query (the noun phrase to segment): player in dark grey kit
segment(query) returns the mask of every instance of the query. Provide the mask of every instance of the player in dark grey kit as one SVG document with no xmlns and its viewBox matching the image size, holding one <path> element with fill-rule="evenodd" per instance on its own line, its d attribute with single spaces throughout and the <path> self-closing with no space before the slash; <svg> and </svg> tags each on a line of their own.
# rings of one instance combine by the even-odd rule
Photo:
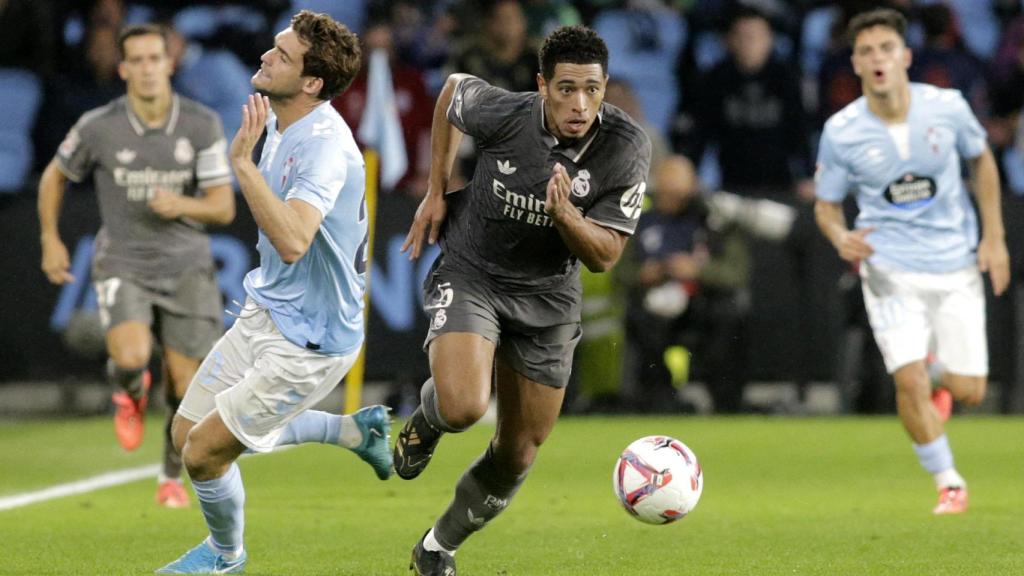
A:
<svg viewBox="0 0 1024 576">
<path fill-rule="evenodd" d="M 463 431 L 480 419 L 488 407 L 493 374 L 497 380 L 498 430 L 483 455 L 464 473 L 447 510 L 414 548 L 412 568 L 420 575 L 455 575 L 454 551 L 472 534 L 500 513 L 519 489 L 559 413 L 575 347 L 581 336 L 581 287 L 578 271 L 581 262 L 593 271 L 606 271 L 617 261 L 639 218 L 652 146 L 640 127 L 619 109 L 603 102 L 608 56 L 604 42 L 593 31 L 579 26 L 555 29 L 541 47 L 538 92 L 510 93 L 466 74 L 452 74 L 445 83 L 435 109 L 432 134 L 432 159 L 429 186 L 404 244 L 416 259 L 426 243 L 440 240 L 442 250 L 425 285 L 425 310 L 432 320 L 426 342 L 432 376 L 421 389 L 421 403 L 399 435 L 394 454 L 396 473 L 407 480 L 423 472 L 442 433 Z M 479 154 L 475 175 L 465 189 L 446 193 L 454 155 L 463 133 L 474 136 Z"/>
<path fill-rule="evenodd" d="M 205 224 L 227 224 L 234 218 L 234 200 L 224 138 L 218 117 L 208 108 L 173 93 L 169 82 L 173 69 L 163 29 L 152 25 L 127 27 L 118 39 L 122 58 L 118 70 L 127 87 L 127 95 L 83 115 L 68 134 L 42 176 L 39 187 L 39 214 L 41 227 L 42 267 L 51 283 L 71 283 L 68 252 L 59 235 L 58 221 L 66 180 L 79 182 L 92 175 L 100 208 L 102 227 L 96 237 L 92 273 L 106 335 L 109 380 L 115 385 L 115 429 L 122 447 L 131 451 L 141 443 L 149 380 L 148 368 L 154 329 L 161 344 L 166 396 L 170 406 L 157 502 L 168 507 L 188 506 L 188 496 L 180 481 L 181 461 L 170 442 L 169 423 L 200 362 L 222 332 L 221 305 Z"/>
</svg>

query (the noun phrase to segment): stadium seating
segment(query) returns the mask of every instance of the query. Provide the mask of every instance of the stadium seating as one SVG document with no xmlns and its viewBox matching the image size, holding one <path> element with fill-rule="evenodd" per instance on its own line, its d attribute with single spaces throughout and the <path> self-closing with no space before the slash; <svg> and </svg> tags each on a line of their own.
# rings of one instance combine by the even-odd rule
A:
<svg viewBox="0 0 1024 576">
<path fill-rule="evenodd" d="M 274 30 L 282 30 L 288 27 L 291 16 L 302 10 L 310 10 L 314 12 L 326 13 L 336 20 L 343 23 L 351 30 L 357 33 L 362 32 L 366 17 L 366 2 L 362 0 L 348 0 L 341 2 L 334 0 L 292 0 L 291 10 L 285 10 L 277 24 Z"/>
<path fill-rule="evenodd" d="M 678 96 L 677 80 L 672 72 L 678 54 L 686 35 L 686 25 L 677 12 L 665 9 L 649 10 L 610 10 L 601 13 L 594 22 L 594 28 L 606 41 L 609 51 L 609 75 L 630 85 L 640 101 L 649 123 L 659 129 L 663 136 L 667 136 L 675 113 Z"/>
<path fill-rule="evenodd" d="M 220 116 L 226 138 L 230 141 L 242 122 L 238 107 L 240 102 L 244 102 L 251 90 L 250 85 L 251 70 L 245 66 L 235 54 L 227 50 L 202 47 L 193 42 L 179 64 L 174 80 L 175 89 L 185 96 L 192 98 L 210 107 Z"/>
<path fill-rule="evenodd" d="M 226 3 L 218 6 L 191 6 L 178 11 L 173 20 L 173 26 L 185 36 L 191 39 L 206 39 L 212 37 L 222 28 L 239 30 L 245 33 L 252 34 L 259 33 L 266 25 L 266 19 L 262 13 L 255 8 L 240 4 Z"/>
<path fill-rule="evenodd" d="M 834 6 L 825 6 L 814 9 L 807 14 L 802 25 L 800 59 L 803 73 L 816 78 L 822 62 L 831 48 L 831 29 L 835 22 L 842 14 L 841 8 Z"/>
<path fill-rule="evenodd" d="M 959 24 L 958 28 L 963 35 L 964 42 L 969 50 L 975 55 L 984 59 L 992 58 L 995 54 L 1000 34 L 1000 25 L 993 10 L 995 3 L 991 0 L 941 0 L 951 8 L 956 15 Z M 935 4 L 940 0 L 922 0 L 919 4 Z"/>
<path fill-rule="evenodd" d="M 0 86 L 4 86 L 0 93 L 0 124 L 0 193 L 14 193 L 20 190 L 32 164 L 33 152 L 31 133 L 42 98 L 42 90 L 41 81 L 37 75 L 27 70 L 8 68 L 0 68 Z"/>
</svg>

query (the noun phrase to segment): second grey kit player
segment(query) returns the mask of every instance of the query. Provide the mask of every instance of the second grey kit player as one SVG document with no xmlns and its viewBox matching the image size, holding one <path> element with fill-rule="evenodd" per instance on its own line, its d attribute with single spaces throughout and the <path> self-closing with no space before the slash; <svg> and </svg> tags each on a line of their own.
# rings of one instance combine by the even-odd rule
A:
<svg viewBox="0 0 1024 576">
<path fill-rule="evenodd" d="M 231 195 L 225 142 L 218 117 L 206 107 L 174 94 L 165 126 L 149 127 L 133 112 L 126 96 L 85 114 L 66 137 L 54 159 L 60 171 L 69 181 L 80 182 L 92 175 L 103 225 L 95 238 L 92 275 L 102 322 L 108 333 L 108 377 L 115 385 L 114 403 L 119 407 L 114 423 L 121 445 L 131 451 L 141 442 L 149 376 L 147 368 L 150 350 L 111 336 L 111 329 L 133 323 L 149 326 L 162 347 L 166 384 L 165 395 L 172 415 L 199 362 L 222 333 L 222 303 L 208 236 L 202 223 L 184 216 L 172 218 L 157 213 L 149 203 L 161 195 L 200 197 L 204 190 Z M 164 465 L 160 477 L 159 502 L 168 497 L 161 491 L 173 488 L 177 505 L 185 504 L 180 486 L 181 461 L 165 434 Z M 114 361 L 114 347 L 120 348 L 122 357 L 137 358 L 142 367 L 123 367 Z M 135 352 L 125 352 L 126 345 L 138 348 Z"/>
<path fill-rule="evenodd" d="M 171 314 L 160 318 L 160 341 L 191 358 L 203 358 L 221 332 L 221 302 L 215 278 L 209 238 L 201 223 L 185 218 L 167 219 L 156 214 L 147 205 L 159 192 L 195 197 L 204 189 L 231 183 L 221 122 L 210 109 L 178 95 L 174 95 L 169 119 L 164 127 L 149 128 L 131 111 L 125 96 L 83 115 L 58 149 L 57 160 L 61 171 L 70 181 L 79 182 L 92 173 L 103 225 L 95 239 L 92 275 L 105 328 L 133 319 L 154 325 L 153 305 Z M 148 296 L 129 297 L 128 291 L 149 292 Z M 205 319 L 197 325 L 196 318 Z"/>
</svg>

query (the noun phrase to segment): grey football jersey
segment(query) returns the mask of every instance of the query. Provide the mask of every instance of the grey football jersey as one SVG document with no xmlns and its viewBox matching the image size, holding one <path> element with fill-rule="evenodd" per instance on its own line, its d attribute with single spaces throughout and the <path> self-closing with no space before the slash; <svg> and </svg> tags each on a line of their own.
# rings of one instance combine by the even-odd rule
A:
<svg viewBox="0 0 1024 576">
<path fill-rule="evenodd" d="M 441 241 L 446 267 L 465 273 L 477 274 L 481 271 L 501 288 L 514 293 L 536 293 L 573 285 L 578 292 L 578 260 L 568 249 L 544 209 L 546 187 L 556 162 L 564 165 L 571 179 L 571 201 L 585 217 L 605 227 L 632 235 L 639 217 L 650 163 L 651 146 L 647 135 L 628 115 L 610 104 L 603 104 L 595 129 L 579 140 L 563 145 L 543 127 L 544 103 L 538 92 L 513 93 L 493 86 L 476 77 L 466 77 L 458 83 L 446 116 L 458 129 L 475 138 L 479 153 L 474 176 L 465 189 L 448 195 L 449 211 Z"/>
<path fill-rule="evenodd" d="M 92 174 L 101 214 L 102 226 L 96 238 L 93 268 L 98 278 L 122 274 L 144 278 L 176 275 L 189 269 L 212 265 L 208 236 L 200 223 L 186 218 L 167 220 L 154 213 L 146 203 L 160 190 L 197 197 L 203 188 L 230 183 L 231 178 L 226 156 L 226 144 L 219 119 L 213 111 L 194 101 L 174 94 L 166 125 L 150 129 L 133 113 L 125 96 L 84 114 L 69 132 L 57 151 L 58 166 L 68 179 L 78 183 Z"/>
</svg>

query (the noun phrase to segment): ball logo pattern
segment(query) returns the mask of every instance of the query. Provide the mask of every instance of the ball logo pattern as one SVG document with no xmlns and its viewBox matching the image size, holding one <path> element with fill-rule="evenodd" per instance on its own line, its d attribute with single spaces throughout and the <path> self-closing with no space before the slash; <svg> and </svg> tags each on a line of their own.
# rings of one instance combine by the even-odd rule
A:
<svg viewBox="0 0 1024 576">
<path fill-rule="evenodd" d="M 648 436 L 631 443 L 620 455 L 613 472 L 613 484 L 616 495 L 624 509 L 640 521 L 652 524 L 665 524 L 684 518 L 698 504 L 703 488 L 703 473 L 696 455 L 683 442 L 667 436 Z"/>
</svg>

